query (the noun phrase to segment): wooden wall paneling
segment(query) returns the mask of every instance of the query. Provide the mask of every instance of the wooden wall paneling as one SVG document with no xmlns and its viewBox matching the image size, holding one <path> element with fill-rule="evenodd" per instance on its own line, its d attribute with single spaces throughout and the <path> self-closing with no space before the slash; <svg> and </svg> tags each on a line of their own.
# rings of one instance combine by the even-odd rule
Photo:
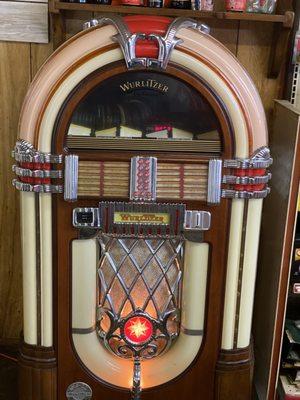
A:
<svg viewBox="0 0 300 400">
<path fill-rule="evenodd" d="M 50 56 L 53 51 L 53 43 L 51 42 L 48 44 L 31 44 L 30 51 L 31 49 L 30 60 L 31 79 L 33 79 L 38 70 L 49 56 Z"/>
<path fill-rule="evenodd" d="M 269 124 L 270 125 L 273 109 L 273 98 L 281 98 L 282 94 L 284 73 L 284 67 L 277 79 L 268 79 L 267 77 L 272 40 L 273 28 L 273 24 L 269 24 L 260 22 L 241 21 L 238 38 L 238 45 L 237 56 L 240 62 L 243 64 L 253 80 L 259 92 L 263 102 Z"/>
<path fill-rule="evenodd" d="M 299 132 L 300 112 L 287 101 L 276 101 L 275 104 L 273 136 L 270 141 L 270 147 L 274 162 L 272 168 L 271 194 L 265 199 L 263 208 L 261 232 L 261 241 L 258 259 L 258 269 L 253 320 L 254 343 L 256 363 L 254 378 L 256 389 L 260 399 L 275 400 L 276 394 L 277 367 L 280 361 L 280 355 L 282 332 L 284 320 L 285 307 L 293 242 L 293 228 L 295 221 L 300 170 L 300 137 Z"/>
<path fill-rule="evenodd" d="M 89 12 L 85 11 L 86 12 L 78 11 L 68 11 L 66 14 L 66 20 L 65 18 L 66 26 L 66 37 L 67 39 L 74 35 L 75 34 L 83 30 L 83 26 L 84 22 L 88 21 L 95 17 L 96 18 L 100 18 L 101 14 Z"/>
<path fill-rule="evenodd" d="M 0 185 L 1 189 L 0 202 L 0 323 L 0 338 L 18 338 L 22 327 L 22 288 L 21 267 L 19 201 L 19 195 L 11 184 L 13 177 L 11 168 L 13 161 L 11 157 L 11 152 L 16 142 L 20 109 L 30 80 L 30 44 L 0 42 L 0 82 L 1 86 L 0 107 L 0 135 L 1 139 L 0 154 Z"/>
<path fill-rule="evenodd" d="M 238 38 L 239 26 L 239 21 L 234 21 L 226 20 L 222 21 L 220 20 L 210 19 L 205 22 L 211 29 L 211 35 L 222 43 L 235 55 L 237 55 Z"/>
<path fill-rule="evenodd" d="M 39 3 L 35 2 L 31 3 L 22 1 L 4 1 L 0 1 L 0 39 L 3 40 L 25 42 L 48 43 L 49 40 L 48 35 L 48 3 Z"/>
</svg>

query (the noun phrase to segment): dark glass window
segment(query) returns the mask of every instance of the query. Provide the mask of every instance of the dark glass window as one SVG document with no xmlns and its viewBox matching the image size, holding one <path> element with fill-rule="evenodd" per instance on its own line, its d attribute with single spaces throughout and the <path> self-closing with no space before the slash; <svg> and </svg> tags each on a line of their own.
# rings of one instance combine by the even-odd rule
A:
<svg viewBox="0 0 300 400">
<path fill-rule="evenodd" d="M 104 81 L 84 98 L 76 109 L 71 119 L 67 137 L 84 136 L 115 140 L 123 138 L 146 139 L 177 141 L 204 140 L 220 142 L 220 129 L 218 119 L 209 103 L 198 91 L 188 84 L 177 78 L 160 72 L 126 72 L 110 78 Z"/>
</svg>

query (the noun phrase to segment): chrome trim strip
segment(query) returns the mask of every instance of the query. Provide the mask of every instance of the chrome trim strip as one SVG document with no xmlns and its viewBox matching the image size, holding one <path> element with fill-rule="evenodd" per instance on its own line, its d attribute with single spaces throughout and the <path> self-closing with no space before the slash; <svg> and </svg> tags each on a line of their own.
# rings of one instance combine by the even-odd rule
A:
<svg viewBox="0 0 300 400">
<path fill-rule="evenodd" d="M 266 189 L 259 191 L 252 191 L 254 192 L 246 191 L 239 191 L 228 189 L 223 189 L 222 192 L 222 198 L 239 199 L 259 199 L 264 198 L 270 193 L 270 189 L 268 186 Z"/>
<path fill-rule="evenodd" d="M 28 183 L 20 182 L 19 180 L 15 179 L 12 182 L 13 186 L 18 190 L 27 192 L 44 193 L 63 193 L 63 186 L 61 185 L 54 185 L 42 184 L 32 185 Z"/>
<path fill-rule="evenodd" d="M 213 159 L 209 161 L 208 176 L 207 198 L 207 202 L 210 204 L 219 204 L 221 199 L 221 192 L 222 170 L 222 160 L 218 159 Z"/>
<path fill-rule="evenodd" d="M 192 336 L 203 336 L 204 332 L 203 330 L 190 329 L 186 328 L 183 326 L 181 326 L 181 332 L 187 335 Z"/>
<path fill-rule="evenodd" d="M 41 178 L 47 178 L 58 179 L 63 177 L 63 175 L 61 170 L 46 170 L 40 169 L 42 170 L 34 170 L 18 167 L 17 165 L 13 165 L 12 167 L 12 171 L 18 176 L 24 177 Z"/>
<path fill-rule="evenodd" d="M 72 328 L 72 334 L 88 334 L 94 332 L 96 329 L 96 325 L 95 325 L 93 326 L 92 326 L 88 328 Z"/>
<path fill-rule="evenodd" d="M 254 177 L 248 176 L 242 176 L 228 175 L 224 175 L 222 179 L 222 183 L 227 184 L 239 184 L 243 185 L 248 184 L 252 185 L 261 184 L 265 184 L 269 182 L 273 174 L 269 173 L 267 175 L 259 176 L 252 176 Z"/>
<path fill-rule="evenodd" d="M 64 200 L 67 201 L 76 201 L 77 199 L 78 183 L 78 167 L 79 157 L 76 155 L 67 155 L 69 156 L 65 156 L 65 170 L 64 177 L 65 175 L 64 184 Z"/>
</svg>

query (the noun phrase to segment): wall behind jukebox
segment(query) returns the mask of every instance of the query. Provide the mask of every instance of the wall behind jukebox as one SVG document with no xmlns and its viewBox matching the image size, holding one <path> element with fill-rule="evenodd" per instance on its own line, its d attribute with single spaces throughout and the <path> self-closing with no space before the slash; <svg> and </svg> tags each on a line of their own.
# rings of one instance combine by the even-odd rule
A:
<svg viewBox="0 0 300 400">
<path fill-rule="evenodd" d="M 0 42 L 0 135 L 1 139 L 0 152 L 0 345 L 10 340 L 19 338 L 22 325 L 22 293 L 20 240 L 19 221 L 19 195 L 11 186 L 12 174 L 11 169 L 12 161 L 10 154 L 16 142 L 19 113 L 27 89 L 37 70 L 54 49 L 52 43 L 46 44 L 40 44 L 9 42 Z M 257 86 L 267 113 L 269 126 L 272 120 L 273 98 L 281 98 L 284 74 L 284 67 L 277 79 L 267 79 L 268 62 L 273 31 L 273 24 L 261 22 L 235 21 L 225 21 L 210 19 L 205 21 L 212 29 L 211 34 L 219 40 L 235 54 L 248 71 Z M 70 12 L 66 16 L 66 26 L 68 37 L 81 30 L 82 22 L 96 16 L 98 14 Z M 217 10 L 223 10 L 223 0 L 215 0 Z"/>
</svg>

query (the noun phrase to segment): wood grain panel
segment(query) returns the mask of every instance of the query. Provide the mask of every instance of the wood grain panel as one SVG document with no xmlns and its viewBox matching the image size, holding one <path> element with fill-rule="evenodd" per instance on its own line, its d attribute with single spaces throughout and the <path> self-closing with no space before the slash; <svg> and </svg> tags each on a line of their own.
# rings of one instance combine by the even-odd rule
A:
<svg viewBox="0 0 300 400">
<path fill-rule="evenodd" d="M 0 39 L 3 40 L 23 42 L 48 43 L 48 4 L 44 3 L 32 3 L 24 2 L 4 1 L 0 1 Z"/>
<path fill-rule="evenodd" d="M 30 58 L 31 80 L 33 78 L 39 69 L 45 61 L 51 54 L 53 51 L 53 43 L 51 42 L 47 44 L 38 44 L 32 43 L 30 47 L 31 51 Z"/>
<path fill-rule="evenodd" d="M 0 319 L 0 337 L 19 337 L 22 325 L 22 294 L 20 242 L 19 219 L 19 195 L 13 188 L 11 184 L 13 176 L 11 171 L 12 159 L 10 155 L 16 141 L 18 121 L 21 105 L 30 81 L 30 44 L 0 43 L 0 78 L 1 82 L 0 115 L 1 122 L 0 127 L 1 136 L 0 159 L 0 186 L 3 190 L 0 197 Z"/>
<path fill-rule="evenodd" d="M 271 48 L 273 29 L 272 24 L 267 24 L 259 22 L 254 23 L 246 21 L 241 21 L 238 38 L 238 45 L 237 56 L 239 60 L 246 68 L 254 82 L 261 96 L 263 104 L 264 105 L 269 124 L 271 121 L 273 106 L 273 99 L 281 97 L 281 87 L 282 75 L 277 79 L 267 79 L 269 57 Z"/>
</svg>

